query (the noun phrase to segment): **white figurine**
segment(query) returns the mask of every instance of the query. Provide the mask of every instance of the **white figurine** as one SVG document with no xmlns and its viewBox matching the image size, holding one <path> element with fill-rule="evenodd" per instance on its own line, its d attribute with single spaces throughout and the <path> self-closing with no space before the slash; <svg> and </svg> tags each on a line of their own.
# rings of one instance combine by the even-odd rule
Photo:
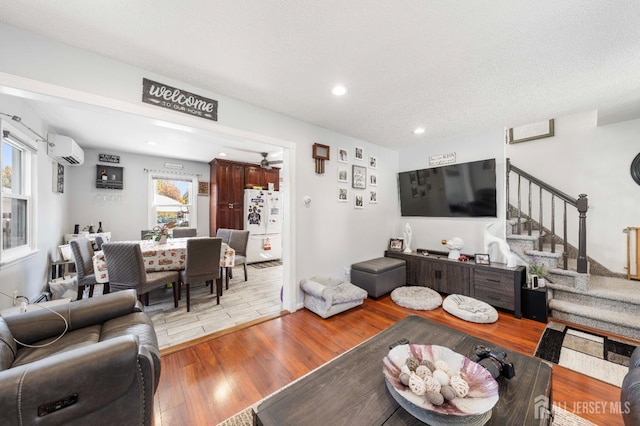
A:
<svg viewBox="0 0 640 426">
<path fill-rule="evenodd" d="M 449 240 L 443 240 L 442 243 L 450 250 L 448 258 L 454 260 L 458 260 L 461 255 L 460 251 L 464 246 L 464 241 L 459 237 L 455 237 Z"/>
<path fill-rule="evenodd" d="M 489 253 L 491 246 L 496 245 L 499 251 L 506 260 L 508 267 L 515 267 L 517 263 L 516 256 L 512 252 L 508 244 L 505 240 L 494 235 L 490 233 L 490 229 L 495 225 L 499 225 L 496 223 L 490 223 L 486 225 L 484 232 L 484 249 L 485 253 Z"/>
<path fill-rule="evenodd" d="M 413 252 L 412 251 L 410 247 L 412 235 L 412 230 L 409 224 L 410 223 L 406 223 L 404 232 L 405 248 L 404 252 L 409 253 Z"/>
</svg>

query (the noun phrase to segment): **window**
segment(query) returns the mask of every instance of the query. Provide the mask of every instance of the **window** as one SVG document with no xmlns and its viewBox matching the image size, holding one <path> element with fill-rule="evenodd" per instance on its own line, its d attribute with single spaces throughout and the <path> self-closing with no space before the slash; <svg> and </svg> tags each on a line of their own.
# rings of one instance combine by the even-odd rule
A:
<svg viewBox="0 0 640 426">
<path fill-rule="evenodd" d="M 197 227 L 196 200 L 194 188 L 197 188 L 197 178 L 188 176 L 180 177 L 172 177 L 150 174 L 150 183 L 151 205 L 149 223 L 150 227 L 159 226 L 173 222 L 176 227 L 193 228 Z"/>
<path fill-rule="evenodd" d="M 6 263 L 21 258 L 35 250 L 35 239 L 33 233 L 34 190 L 35 180 L 35 167 L 33 163 L 36 159 L 35 143 L 3 121 L 0 121 L 0 126 L 2 130 L 2 144 L 0 154 L 0 165 L 2 173 L 2 185 L 0 211 L 2 218 L 2 244 L 0 248 L 0 263 Z"/>
</svg>

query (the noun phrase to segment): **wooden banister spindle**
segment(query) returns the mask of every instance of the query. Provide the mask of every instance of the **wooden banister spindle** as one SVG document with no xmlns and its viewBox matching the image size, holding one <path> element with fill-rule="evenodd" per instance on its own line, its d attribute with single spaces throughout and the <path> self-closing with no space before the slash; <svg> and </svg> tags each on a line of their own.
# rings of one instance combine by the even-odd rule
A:
<svg viewBox="0 0 640 426">
<path fill-rule="evenodd" d="M 543 189 L 544 188 L 540 187 L 539 192 L 539 234 L 540 238 L 538 239 L 538 243 L 539 251 L 543 251 L 543 195 Z"/>
<path fill-rule="evenodd" d="M 528 218 L 529 216 L 528 225 L 528 235 L 531 236 L 532 234 L 532 187 L 532 183 L 529 179 L 528 196 Z"/>
<path fill-rule="evenodd" d="M 568 247 L 567 224 L 567 203 L 565 200 L 564 204 L 563 225 L 563 266 L 564 270 L 568 270 Z"/>
<path fill-rule="evenodd" d="M 555 231 L 555 197 L 552 193 L 551 196 L 551 253 L 555 253 L 556 236 Z"/>
<path fill-rule="evenodd" d="M 588 200 L 586 194 L 580 194 L 577 204 L 577 208 L 579 213 L 579 241 L 577 265 L 577 273 L 587 273 L 588 265 L 586 249 L 587 240 L 586 229 L 586 213 L 588 209 Z"/>
</svg>

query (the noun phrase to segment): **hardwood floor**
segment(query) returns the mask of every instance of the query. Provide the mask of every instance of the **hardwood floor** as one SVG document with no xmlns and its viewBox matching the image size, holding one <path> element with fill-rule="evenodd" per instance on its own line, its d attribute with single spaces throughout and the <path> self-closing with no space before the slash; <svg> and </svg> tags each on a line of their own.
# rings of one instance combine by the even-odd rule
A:
<svg viewBox="0 0 640 426">
<path fill-rule="evenodd" d="M 265 397 L 287 384 L 388 327 L 408 315 L 415 314 L 486 340 L 495 342 L 509 350 L 532 355 L 545 326 L 541 323 L 525 319 L 517 320 L 510 314 L 501 312 L 498 322 L 491 324 L 474 324 L 455 318 L 440 309 L 425 312 L 409 310 L 396 305 L 386 296 L 376 301 L 367 299 L 362 306 L 324 320 L 305 309 L 204 341 L 199 341 L 196 345 L 162 356 L 162 377 L 155 398 L 155 424 L 164 426 L 177 425 L 214 425 Z M 619 407 L 620 389 L 616 387 L 558 366 L 554 365 L 552 385 L 554 404 L 600 425 L 623 425 L 622 418 L 615 409 Z"/>
</svg>

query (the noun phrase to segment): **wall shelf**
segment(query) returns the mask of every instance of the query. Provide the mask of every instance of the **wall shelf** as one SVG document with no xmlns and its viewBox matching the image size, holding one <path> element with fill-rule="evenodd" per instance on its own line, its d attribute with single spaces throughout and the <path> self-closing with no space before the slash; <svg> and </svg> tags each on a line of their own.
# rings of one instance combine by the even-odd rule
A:
<svg viewBox="0 0 640 426">
<path fill-rule="evenodd" d="M 123 167 L 116 166 L 112 166 L 97 164 L 96 167 L 96 188 L 105 189 L 123 189 Z"/>
</svg>

